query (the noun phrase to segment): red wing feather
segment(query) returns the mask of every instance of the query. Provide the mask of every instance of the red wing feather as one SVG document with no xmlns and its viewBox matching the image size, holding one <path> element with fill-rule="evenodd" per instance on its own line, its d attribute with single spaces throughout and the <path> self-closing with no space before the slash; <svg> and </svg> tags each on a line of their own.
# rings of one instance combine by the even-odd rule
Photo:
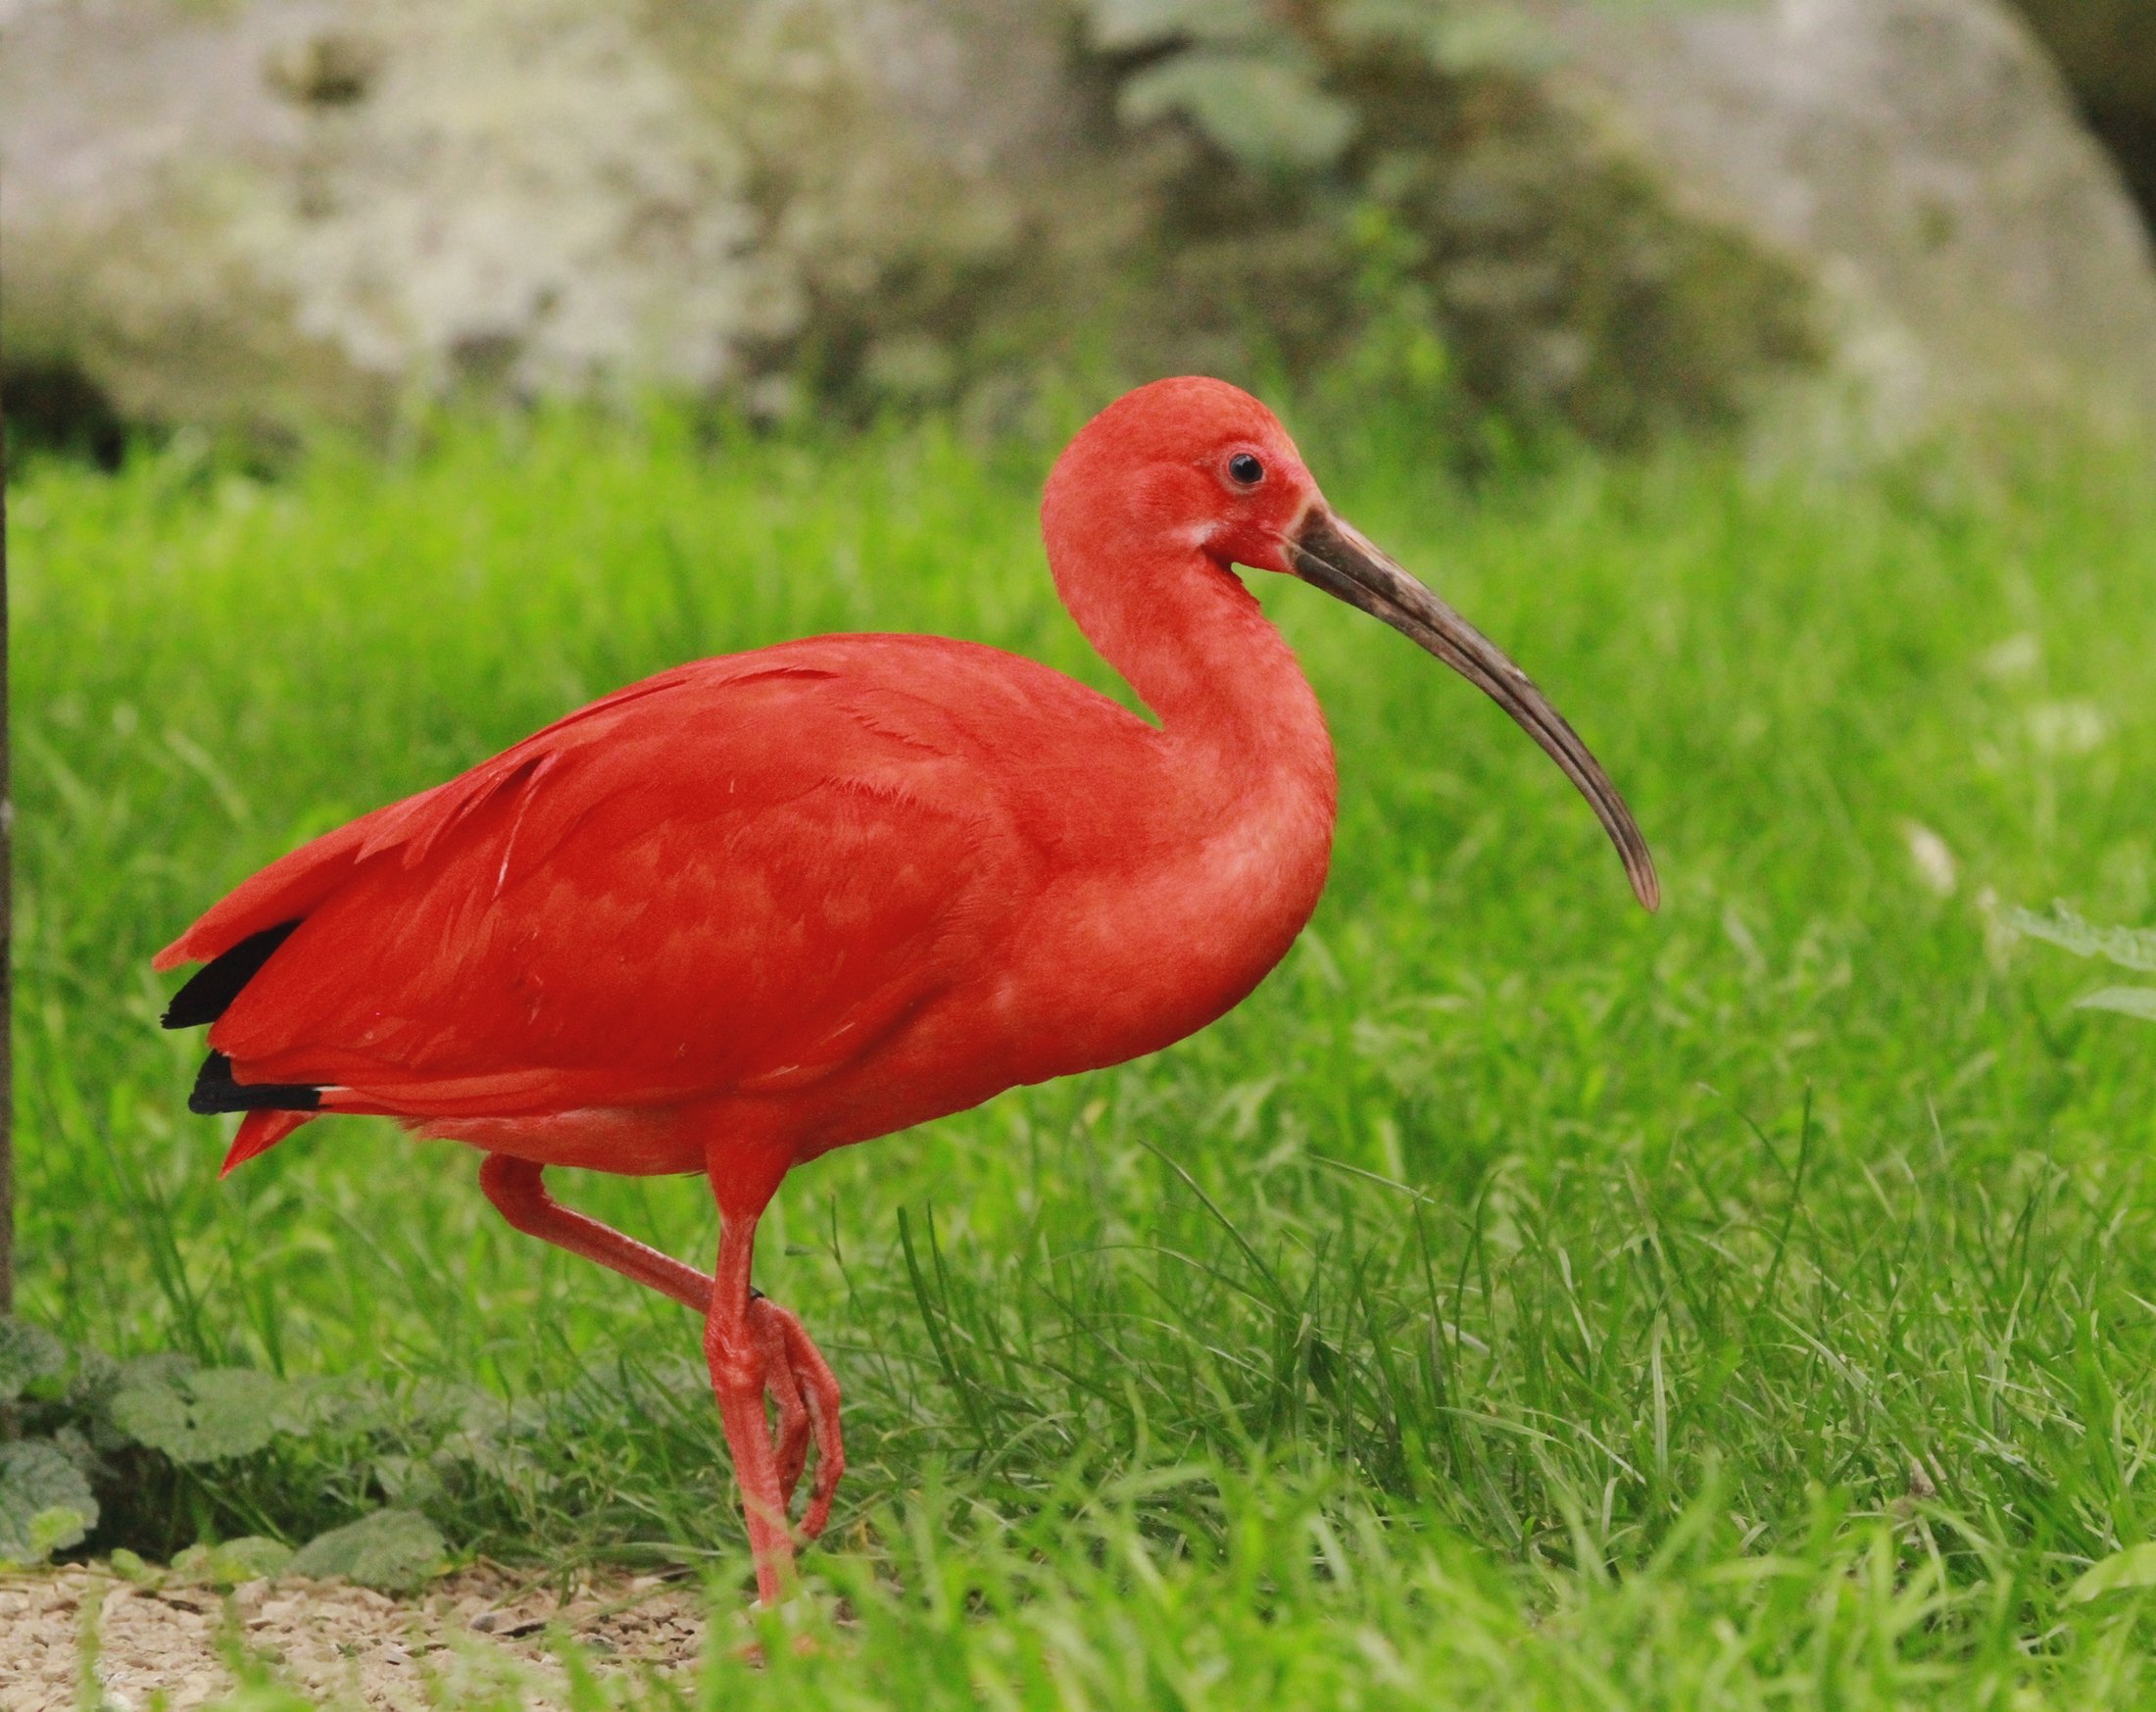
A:
<svg viewBox="0 0 2156 1712">
<path fill-rule="evenodd" d="M 351 877 L 360 862 L 394 848 L 405 848 L 407 865 L 417 865 L 438 835 L 493 796 L 497 790 L 564 747 L 603 734 L 611 716 L 653 695 L 694 683 L 700 666 L 690 665 L 658 674 L 576 710 L 454 780 L 371 811 L 293 851 L 240 884 L 153 958 L 154 969 L 165 972 L 188 962 L 210 960 L 256 932 L 305 916 Z"/>
<path fill-rule="evenodd" d="M 663 1102 L 728 1089 L 797 1085 L 858 1055 L 975 962 L 965 948 L 971 930 L 1029 891 L 1020 872 L 1029 846 L 964 757 L 971 741 L 932 706 L 889 688 L 768 660 L 750 670 L 686 669 L 594 706 L 437 790 L 375 812 L 273 864 L 205 916 L 166 956 L 208 955 L 270 919 L 305 918 L 210 1032 L 243 1081 L 329 1085 L 332 1105 L 429 1115 L 508 1115 L 592 1104 Z"/>
</svg>

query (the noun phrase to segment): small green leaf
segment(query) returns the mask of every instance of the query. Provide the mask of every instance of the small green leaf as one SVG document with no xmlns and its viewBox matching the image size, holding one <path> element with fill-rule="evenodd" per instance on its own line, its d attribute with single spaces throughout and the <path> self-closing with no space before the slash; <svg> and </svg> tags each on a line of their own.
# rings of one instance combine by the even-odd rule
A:
<svg viewBox="0 0 2156 1712">
<path fill-rule="evenodd" d="M 286 1567 L 289 1574 L 318 1578 L 343 1576 L 356 1583 L 384 1591 L 412 1590 L 443 1569 L 447 1545 L 429 1519 L 411 1510 L 384 1509 L 352 1524 L 320 1535 L 301 1548 Z"/>
<path fill-rule="evenodd" d="M 1094 46 L 1113 54 L 1184 41 L 1257 40 L 1278 27 L 1255 0 L 1090 0 L 1086 8 Z"/>
<path fill-rule="evenodd" d="M 131 1583 L 148 1586 L 161 1579 L 161 1573 L 130 1548 L 122 1546 L 114 1549 L 110 1555 L 109 1566 L 115 1574 Z"/>
<path fill-rule="evenodd" d="M 1129 122 L 1145 122 L 1173 113 L 1182 115 L 1232 158 L 1245 166 L 1260 170 L 1314 169 L 1332 165 L 1347 147 L 1357 125 L 1353 110 L 1322 89 L 1312 67 L 1282 57 L 1196 50 L 1179 54 L 1129 78 L 1120 97 L 1121 114 Z"/>
<path fill-rule="evenodd" d="M 2077 1007 L 2111 1011 L 2150 1020 L 2156 1020 L 2156 988 L 2115 987 L 2100 991 L 2077 1001 Z"/>
<path fill-rule="evenodd" d="M 31 1384 L 60 1374 L 68 1364 L 68 1349 L 59 1340 L 41 1328 L 12 1317 L 0 1317 L 0 1404 L 15 1401 Z"/>
<path fill-rule="evenodd" d="M 228 1588 L 282 1573 L 295 1558 L 292 1548 L 276 1541 L 263 1537 L 247 1536 L 215 1544 L 200 1544 L 181 1550 L 172 1565 L 172 1573 L 182 1580 Z"/>
<path fill-rule="evenodd" d="M 29 1519 L 27 1532 L 28 1561 L 41 1562 L 54 1551 L 78 1543 L 86 1535 L 88 1520 L 82 1512 L 72 1505 L 55 1505 L 39 1511 Z"/>
<path fill-rule="evenodd" d="M 1366 47 L 1404 46 L 1417 54 L 1432 69 L 1456 74 L 1495 72 L 1533 73 L 1545 70 L 1560 57 L 1552 32 L 1523 7 L 1498 0 L 1483 0 L 1471 6 L 1432 6 L 1428 0 L 1348 0 L 1331 17 L 1332 26 L 1343 38 Z"/>
<path fill-rule="evenodd" d="M 113 1424 L 136 1442 L 183 1463 L 201 1462 L 253 1453 L 286 1426 L 287 1387 L 273 1376 L 250 1369 L 210 1369 L 183 1375 L 128 1381 L 110 1402 Z"/>
<path fill-rule="evenodd" d="M 97 1523 L 98 1505 L 83 1475 L 61 1449 L 43 1439 L 0 1443 L 0 1559 L 23 1563 L 40 1563 L 54 1551 L 78 1543 Z"/>
<path fill-rule="evenodd" d="M 75 1371 L 64 1399 L 71 1413 L 88 1422 L 90 1443 L 98 1453 L 107 1454 L 132 1446 L 136 1441 L 113 1422 L 110 1405 L 121 1392 L 151 1384 L 166 1384 L 195 1369 L 191 1359 L 172 1351 L 120 1362 L 92 1347 L 79 1351 Z"/>
<path fill-rule="evenodd" d="M 2115 1590 L 2134 1589 L 2156 1588 L 2156 1541 L 2127 1548 L 2098 1562 L 2077 1580 L 2067 1595 L 2069 1602 L 2083 1602 Z"/>
<path fill-rule="evenodd" d="M 2053 914 L 2047 918 L 2020 908 L 2004 911 L 2003 920 L 2022 935 L 2042 940 L 2080 956 L 2100 956 L 2120 966 L 2144 972 L 2156 973 L 2156 931 L 2098 927 L 2082 919 L 2063 904 L 2055 904 Z"/>
</svg>

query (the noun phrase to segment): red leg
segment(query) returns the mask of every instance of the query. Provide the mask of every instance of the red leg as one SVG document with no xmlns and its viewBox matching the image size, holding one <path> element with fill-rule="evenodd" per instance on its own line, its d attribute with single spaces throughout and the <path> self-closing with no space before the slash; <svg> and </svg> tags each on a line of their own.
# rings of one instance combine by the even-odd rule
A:
<svg viewBox="0 0 2156 1712">
<path fill-rule="evenodd" d="M 751 1151 L 736 1146 L 711 1150 L 710 1174 L 723 1224 L 706 1341 L 714 1388 L 735 1460 L 758 1568 L 760 1596 L 768 1604 L 791 1576 L 795 1539 L 786 1524 L 787 1509 L 812 1443 L 817 1456 L 815 1481 L 802 1530 L 803 1541 L 815 1539 L 825 1527 L 844 1462 L 839 1414 L 840 1394 L 835 1378 L 795 1315 L 752 1290 L 751 1275 L 756 1224 L 791 1161 L 782 1155 Z M 764 1419 L 763 1398 L 767 1391 L 779 1408 L 775 1439 Z"/>
<path fill-rule="evenodd" d="M 815 1480 L 802 1527 L 803 1540 L 815 1539 L 824 1529 L 844 1464 L 838 1381 L 795 1315 L 751 1290 L 755 1228 L 776 1180 L 744 1197 L 741 1184 L 729 1181 L 721 1198 L 722 1231 L 716 1280 L 594 1219 L 564 1208 L 546 1193 L 540 1164 L 503 1154 L 489 1154 L 480 1167 L 481 1188 L 513 1227 L 591 1259 L 707 1314 L 705 1344 L 716 1397 L 736 1466 L 762 1602 L 773 1602 L 792 1574 L 794 1540 L 786 1516 L 812 1443 L 818 1457 Z M 763 1410 L 766 1393 L 778 1408 L 775 1433 Z"/>
<path fill-rule="evenodd" d="M 586 1257 L 652 1288 L 701 1313 L 708 1313 L 711 1300 L 712 1279 L 701 1271 L 582 1214 L 564 1208 L 545 1192 L 541 1164 L 496 1152 L 484 1158 L 480 1171 L 481 1190 L 514 1228 Z"/>
<path fill-rule="evenodd" d="M 757 1214 L 722 1213 L 721 1238 L 704 1344 L 715 1395 L 735 1466 L 757 1576 L 760 1601 L 774 1604 L 793 1579 L 794 1553 L 777 1461 L 763 1403 L 770 1368 L 764 1342 L 753 1321 L 750 1284 Z"/>
</svg>

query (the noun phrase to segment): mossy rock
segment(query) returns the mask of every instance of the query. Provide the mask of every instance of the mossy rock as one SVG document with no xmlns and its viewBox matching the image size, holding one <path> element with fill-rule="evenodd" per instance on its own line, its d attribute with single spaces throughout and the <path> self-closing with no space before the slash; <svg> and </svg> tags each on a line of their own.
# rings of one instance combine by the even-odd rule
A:
<svg viewBox="0 0 2156 1712">
<path fill-rule="evenodd" d="M 2093 128 L 2109 149 L 2152 227 L 2156 229 L 2156 7 L 2147 0 L 2013 0 L 2058 62 Z"/>
<path fill-rule="evenodd" d="M 2028 38 L 1993 0 L 1833 0 L 1796 9 L 1835 24 L 1791 31 L 1783 4 L 1609 9 L 1582 0 L 1321 0 L 1282 16 L 1243 0 L 707 0 L 622 13 L 563 0 L 146 2 L 129 8 L 31 8 L 13 21 L 0 75 L 0 148 L 11 168 L 0 226 L 11 268 L 0 326 L 12 362 L 77 376 L 124 419 L 194 421 L 285 437 L 327 422 L 375 432 L 440 396 L 630 396 L 650 389 L 730 400 L 754 413 L 962 401 L 979 415 L 1020 410 L 1046 374 L 1085 372 L 1089 392 L 1166 371 L 1346 376 L 1425 396 L 1434 423 L 1497 411 L 1612 441 L 1744 418 L 1805 372 L 1853 375 L 1917 417 L 1954 407 L 1961 376 L 1994 395 L 2156 392 L 2156 280 L 2126 206 Z M 1952 207 L 1904 207 L 1909 163 L 1961 188 Z"/>
</svg>

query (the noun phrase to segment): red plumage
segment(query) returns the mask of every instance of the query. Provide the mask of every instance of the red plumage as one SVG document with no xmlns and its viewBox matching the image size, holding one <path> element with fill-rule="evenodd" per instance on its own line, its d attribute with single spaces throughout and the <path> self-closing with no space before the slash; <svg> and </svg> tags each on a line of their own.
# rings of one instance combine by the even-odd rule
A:
<svg viewBox="0 0 2156 1712">
<path fill-rule="evenodd" d="M 790 1558 L 785 1509 L 813 1436 L 820 1465 L 805 1532 L 821 1527 L 840 1466 L 836 1384 L 797 1322 L 748 1290 L 754 1222 L 788 1168 L 818 1153 L 969 1106 L 1008 1087 L 1126 1059 L 1181 1038 L 1238 1003 L 1287 950 L 1321 893 L 1335 813 L 1332 754 L 1315 697 L 1229 563 L 1302 575 L 1402 628 L 1503 699 L 1534 695 L 1456 653 L 1489 646 L 1326 511 L 1287 435 L 1260 404 L 1219 382 L 1185 380 L 1141 389 L 1102 415 L 1059 461 L 1043 513 L 1053 570 L 1078 623 L 1160 718 L 1157 726 L 1036 661 L 947 638 L 884 635 L 821 637 L 670 669 L 574 712 L 457 779 L 331 831 L 248 879 L 157 956 L 157 968 L 228 956 L 229 980 L 175 1020 L 202 1020 L 230 1081 L 205 1076 L 200 1105 L 247 1111 L 226 1170 L 322 1112 L 377 1112 L 490 1153 L 482 1183 L 512 1221 L 700 1307 L 766 1598 Z M 725 1221 L 717 1281 L 554 1205 L 538 1182 L 549 1163 L 631 1173 L 708 1171 Z M 1539 698 L 1517 714 L 1577 779 L 1576 740 Z M 776 1443 L 763 1422 L 766 1392 L 780 1407 Z"/>
<path fill-rule="evenodd" d="M 1033 661 L 974 645 L 922 636 L 825 637 L 670 670 L 568 717 L 457 779 L 330 833 L 261 871 L 159 955 L 159 966 L 214 956 L 249 934 L 297 917 L 300 926 L 210 1029 L 243 1082 L 323 1084 L 325 1109 L 384 1112 L 438 1129 L 454 1119 L 488 1120 L 491 1143 L 541 1160 L 633 1171 L 703 1170 L 711 1112 L 673 1135 L 654 1128 L 627 1149 L 616 1126 L 587 1147 L 556 1121 L 518 1148 L 514 1119 L 720 1101 L 746 1139 L 782 1122 L 794 1159 L 972 1104 L 1003 1088 L 1138 1054 L 1202 1024 L 1237 1001 L 1301 924 L 1274 922 L 1206 955 L 1147 870 L 1178 856 L 1158 828 L 1192 807 L 1159 731 L 1105 698 Z M 1118 975 L 1152 988 L 1143 1015 L 1068 979 L 1073 933 L 1059 894 L 1125 880 L 1155 895 L 1119 934 Z"/>
</svg>

